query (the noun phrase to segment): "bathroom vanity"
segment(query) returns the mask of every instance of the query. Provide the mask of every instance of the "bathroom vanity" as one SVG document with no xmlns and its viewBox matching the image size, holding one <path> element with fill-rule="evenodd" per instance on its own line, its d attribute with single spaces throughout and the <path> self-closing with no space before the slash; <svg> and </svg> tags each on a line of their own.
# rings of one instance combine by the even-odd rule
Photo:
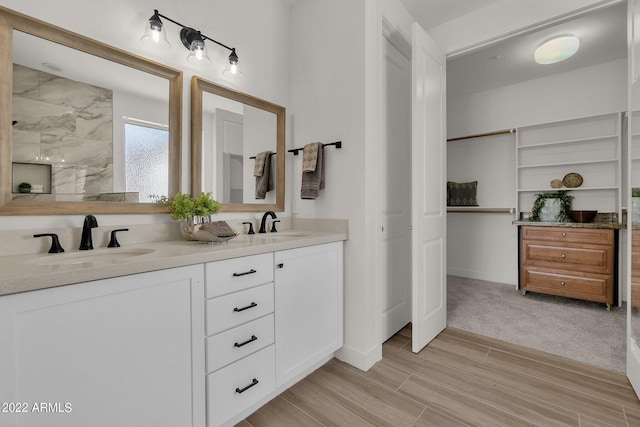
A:
<svg viewBox="0 0 640 427">
<path fill-rule="evenodd" d="M 112 255 L 96 250 L 94 263 L 87 254 L 77 263 L 78 253 L 35 255 L 31 257 L 0 257 L 0 263 L 14 264 L 11 275 L 0 280 L 0 353 L 0 396 L 7 410 L 0 414 L 0 425 L 64 426 L 206 426 L 233 425 L 329 360 L 343 342 L 343 242 L 347 234 L 299 231 L 274 235 L 240 236 L 227 244 L 214 246 L 182 241 L 143 244 L 113 249 Z"/>
</svg>

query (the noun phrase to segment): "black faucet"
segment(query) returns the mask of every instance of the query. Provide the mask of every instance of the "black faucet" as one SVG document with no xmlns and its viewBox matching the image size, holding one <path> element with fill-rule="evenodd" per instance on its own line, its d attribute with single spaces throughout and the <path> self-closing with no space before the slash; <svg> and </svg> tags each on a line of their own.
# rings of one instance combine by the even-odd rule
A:
<svg viewBox="0 0 640 427">
<path fill-rule="evenodd" d="M 258 232 L 259 233 L 266 233 L 266 218 L 270 215 L 272 219 L 276 219 L 277 218 L 276 214 L 272 211 L 267 211 L 263 216 L 261 222 L 260 228 Z"/>
<path fill-rule="evenodd" d="M 91 228 L 99 227 L 96 218 L 92 215 L 87 215 L 84 220 L 80 246 L 78 250 L 91 250 L 93 249 Z"/>
</svg>

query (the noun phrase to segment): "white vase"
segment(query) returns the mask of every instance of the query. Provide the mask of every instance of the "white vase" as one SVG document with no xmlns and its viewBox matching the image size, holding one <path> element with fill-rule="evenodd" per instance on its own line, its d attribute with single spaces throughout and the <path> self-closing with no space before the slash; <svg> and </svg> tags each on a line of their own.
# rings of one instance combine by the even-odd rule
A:
<svg viewBox="0 0 640 427">
<path fill-rule="evenodd" d="M 640 223 L 640 197 L 632 197 L 632 224 L 636 224 Z"/>
<path fill-rule="evenodd" d="M 211 222 L 211 216 L 202 217 L 204 216 L 196 216 L 188 218 L 179 220 L 179 225 L 181 234 L 185 240 L 194 241 L 198 240 L 195 235 L 195 226 L 202 223 Z"/>
<path fill-rule="evenodd" d="M 561 200 L 554 198 L 546 198 L 544 206 L 541 210 L 540 215 L 540 220 L 543 222 L 555 222 L 557 217 L 561 210 Z"/>
</svg>

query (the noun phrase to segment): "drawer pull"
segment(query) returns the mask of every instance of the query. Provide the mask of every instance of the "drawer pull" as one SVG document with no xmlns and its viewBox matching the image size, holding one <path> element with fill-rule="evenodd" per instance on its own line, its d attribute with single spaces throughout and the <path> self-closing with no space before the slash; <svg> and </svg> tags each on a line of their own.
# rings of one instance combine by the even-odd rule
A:
<svg viewBox="0 0 640 427">
<path fill-rule="evenodd" d="M 258 339 L 255 335 L 252 335 L 250 339 L 241 343 L 236 342 L 234 345 L 235 347 L 239 348 L 244 346 Z"/>
<path fill-rule="evenodd" d="M 255 378 L 253 378 L 252 383 L 242 388 L 236 388 L 235 392 L 239 394 L 240 394 L 244 392 L 258 384 L 260 382 Z"/>
<path fill-rule="evenodd" d="M 566 233 L 564 232 L 563 231 L 561 235 L 563 236 L 561 237 L 566 237 Z"/>
<path fill-rule="evenodd" d="M 564 281 L 562 281 L 560 282 L 561 286 L 565 286 L 566 284 L 566 282 Z"/>
<path fill-rule="evenodd" d="M 561 254 L 561 258 L 565 259 L 566 258 L 566 254 L 562 253 L 564 254 Z"/>
<path fill-rule="evenodd" d="M 257 307 L 257 303 L 253 302 L 249 305 L 241 308 L 236 307 L 233 311 L 236 312 L 241 312 L 248 309 L 252 308 Z"/>
<path fill-rule="evenodd" d="M 255 269 L 251 269 L 251 270 L 241 273 L 233 273 L 233 277 L 239 277 L 247 275 L 256 273 L 257 271 Z"/>
</svg>

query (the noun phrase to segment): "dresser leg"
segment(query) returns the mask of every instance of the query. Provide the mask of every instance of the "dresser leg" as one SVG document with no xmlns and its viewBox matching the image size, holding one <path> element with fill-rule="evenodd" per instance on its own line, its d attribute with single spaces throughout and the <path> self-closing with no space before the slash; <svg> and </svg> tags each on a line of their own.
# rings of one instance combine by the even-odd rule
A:
<svg viewBox="0 0 640 427">
<path fill-rule="evenodd" d="M 607 311 L 611 311 L 612 304 L 608 303 L 606 303 L 606 307 Z"/>
<path fill-rule="evenodd" d="M 522 296 L 525 296 L 527 292 L 526 290 L 522 290 L 521 293 Z"/>
</svg>

